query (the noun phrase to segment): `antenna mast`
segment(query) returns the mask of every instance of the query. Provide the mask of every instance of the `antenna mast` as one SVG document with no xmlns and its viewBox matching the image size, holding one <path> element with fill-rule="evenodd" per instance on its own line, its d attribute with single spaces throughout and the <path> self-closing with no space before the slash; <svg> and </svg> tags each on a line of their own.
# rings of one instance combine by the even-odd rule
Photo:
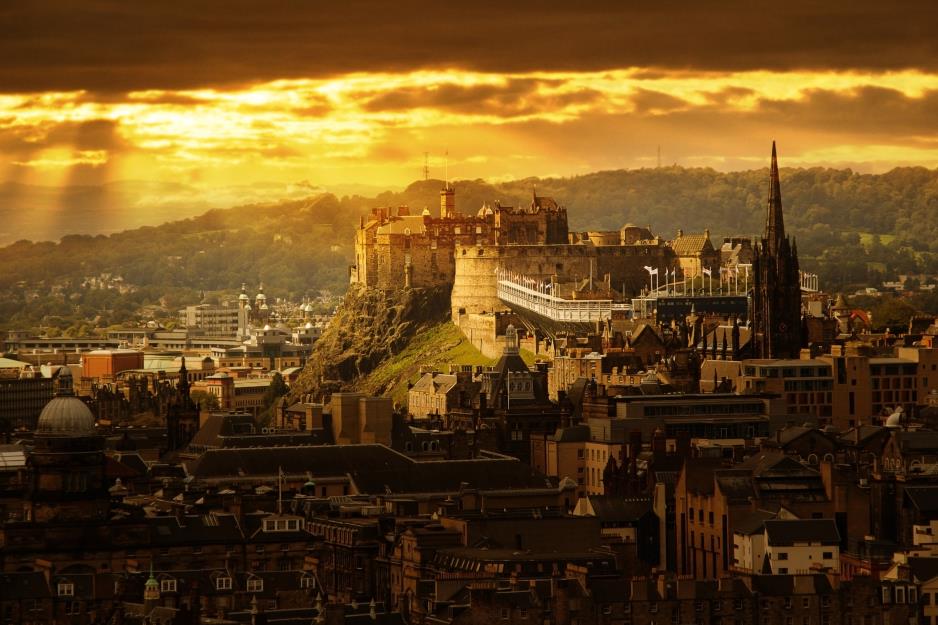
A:
<svg viewBox="0 0 938 625">
<path fill-rule="evenodd" d="M 429 163 L 428 152 L 424 152 L 424 165 L 423 169 L 424 179 L 426 182 L 429 178 L 430 171 L 429 168 Z"/>
<path fill-rule="evenodd" d="M 660 143 L 657 147 L 657 168 L 661 168 L 661 152 Z"/>
</svg>

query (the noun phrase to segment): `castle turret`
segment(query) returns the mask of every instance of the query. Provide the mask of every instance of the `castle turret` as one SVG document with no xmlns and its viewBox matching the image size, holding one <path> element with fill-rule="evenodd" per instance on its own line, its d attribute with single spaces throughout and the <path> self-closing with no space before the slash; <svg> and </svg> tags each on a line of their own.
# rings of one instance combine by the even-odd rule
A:
<svg viewBox="0 0 938 625">
<path fill-rule="evenodd" d="M 454 218 L 456 213 L 455 204 L 455 189 L 447 180 L 440 192 L 440 215 L 442 219 L 449 219 Z"/>
<path fill-rule="evenodd" d="M 154 608 L 158 606 L 160 598 L 160 587 L 159 583 L 155 577 L 153 571 L 153 566 L 151 560 L 150 569 L 150 575 L 144 586 L 144 614 L 148 615 Z"/>
</svg>

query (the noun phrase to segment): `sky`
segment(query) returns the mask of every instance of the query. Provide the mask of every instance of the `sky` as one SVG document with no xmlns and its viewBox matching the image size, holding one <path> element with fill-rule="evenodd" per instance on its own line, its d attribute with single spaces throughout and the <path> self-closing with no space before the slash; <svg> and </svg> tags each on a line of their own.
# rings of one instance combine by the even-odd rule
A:
<svg viewBox="0 0 938 625">
<path fill-rule="evenodd" d="M 132 219 L 158 222 L 187 207 L 229 204 L 327 189 L 400 188 L 421 177 L 426 159 L 435 178 L 506 180 L 531 176 L 567 176 L 607 169 L 653 167 L 660 163 L 731 170 L 766 167 L 772 139 L 777 141 L 782 167 L 835 166 L 875 173 L 906 165 L 938 166 L 938 2 L 841 1 L 730 2 L 677 0 L 670 2 L 427 2 L 219 1 L 81 1 L 12 0 L 0 4 L 0 183 L 7 206 L 32 210 L 43 228 L 53 233 L 80 185 L 100 187 L 97 198 L 110 212 L 89 215 L 94 230 Z M 19 229 L 7 210 L 0 239 Z"/>
</svg>

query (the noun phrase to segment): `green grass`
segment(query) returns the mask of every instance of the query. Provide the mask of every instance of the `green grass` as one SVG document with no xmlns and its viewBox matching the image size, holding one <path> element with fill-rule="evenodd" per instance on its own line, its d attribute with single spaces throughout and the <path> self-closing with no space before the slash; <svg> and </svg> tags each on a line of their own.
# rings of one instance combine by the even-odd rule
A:
<svg viewBox="0 0 938 625">
<path fill-rule="evenodd" d="M 389 396 L 396 402 L 403 403 L 406 399 L 408 383 L 416 382 L 420 375 L 421 368 L 426 366 L 441 371 L 448 371 L 448 364 L 461 364 L 491 366 L 495 362 L 483 356 L 462 334 L 456 326 L 447 320 L 420 332 L 407 346 L 403 351 L 386 360 L 361 382 L 363 390 Z"/>
</svg>

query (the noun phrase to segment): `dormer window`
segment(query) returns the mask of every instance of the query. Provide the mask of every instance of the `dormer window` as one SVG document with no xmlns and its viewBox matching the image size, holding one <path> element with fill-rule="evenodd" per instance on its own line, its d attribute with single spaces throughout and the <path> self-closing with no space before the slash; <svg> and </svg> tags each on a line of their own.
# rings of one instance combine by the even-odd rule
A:
<svg viewBox="0 0 938 625">
<path fill-rule="evenodd" d="M 74 584 L 66 582 L 60 582 L 57 586 L 57 592 L 58 596 L 63 597 L 74 597 Z"/>
<path fill-rule="evenodd" d="M 252 578 L 247 581 L 247 592 L 263 592 L 263 579 L 259 578 Z"/>
<path fill-rule="evenodd" d="M 215 581 L 216 590 L 232 590 L 232 577 L 218 577 Z"/>
<path fill-rule="evenodd" d="M 264 532 L 275 532 L 298 531 L 300 528 L 299 519 L 288 519 L 278 518 L 264 520 Z"/>
<path fill-rule="evenodd" d="M 160 593 L 173 593 L 177 591 L 177 581 L 174 579 L 164 579 L 160 581 Z"/>
</svg>

